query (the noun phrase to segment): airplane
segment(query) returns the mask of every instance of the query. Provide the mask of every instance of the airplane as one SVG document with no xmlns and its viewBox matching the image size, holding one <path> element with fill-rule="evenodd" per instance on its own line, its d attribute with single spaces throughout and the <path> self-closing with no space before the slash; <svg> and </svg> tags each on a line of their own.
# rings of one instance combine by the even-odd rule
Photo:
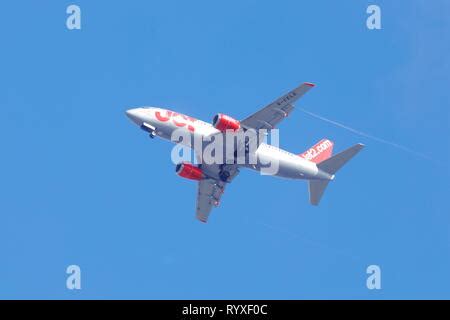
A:
<svg viewBox="0 0 450 320">
<path fill-rule="evenodd" d="M 238 174 L 241 168 L 247 168 L 262 172 L 264 165 L 272 161 L 278 163 L 278 169 L 273 175 L 283 178 L 307 180 L 309 185 L 309 200 L 312 205 L 318 205 L 327 186 L 334 178 L 336 172 L 362 149 L 364 145 L 359 143 L 333 156 L 333 142 L 328 139 L 323 139 L 302 154 L 295 154 L 268 144 L 263 141 L 257 141 L 254 149 L 250 151 L 246 143 L 238 145 L 236 149 L 245 148 L 245 152 L 249 153 L 257 159 L 257 163 L 249 164 L 230 163 L 226 162 L 209 164 L 205 163 L 194 164 L 184 161 L 176 164 L 175 171 L 181 177 L 198 181 L 196 211 L 196 218 L 206 224 L 213 207 L 218 205 L 225 188 Z M 172 134 L 177 130 L 182 130 L 196 138 L 203 139 L 221 135 L 231 131 L 243 131 L 252 130 L 256 132 L 271 130 L 294 110 L 294 103 L 316 85 L 306 82 L 282 96 L 260 110 L 241 121 L 220 113 L 215 115 L 211 124 L 170 110 L 157 107 L 139 107 L 126 110 L 126 115 L 152 138 L 157 137 L 177 143 L 181 142 L 172 140 Z M 203 150 L 195 150 L 196 153 Z M 204 148 L 203 143 L 200 148 Z M 189 147 L 193 148 L 191 143 Z"/>
</svg>

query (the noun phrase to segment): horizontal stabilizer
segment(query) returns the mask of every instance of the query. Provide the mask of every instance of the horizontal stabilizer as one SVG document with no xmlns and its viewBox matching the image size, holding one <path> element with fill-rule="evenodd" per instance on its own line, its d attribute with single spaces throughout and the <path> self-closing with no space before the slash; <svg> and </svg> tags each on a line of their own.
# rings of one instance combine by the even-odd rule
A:
<svg viewBox="0 0 450 320">
<path fill-rule="evenodd" d="M 341 152 L 330 158 L 323 161 L 318 164 L 318 168 L 330 174 L 334 174 L 346 163 L 360 151 L 364 146 L 363 144 L 359 143 Z"/>
<path fill-rule="evenodd" d="M 363 144 L 357 144 L 317 164 L 317 167 L 321 170 L 329 174 L 334 176 L 335 173 L 346 163 L 360 151 L 364 146 Z M 323 194 L 330 180 L 309 180 L 309 191 L 310 203 L 313 205 L 318 205 Z"/>
<path fill-rule="evenodd" d="M 328 180 L 310 180 L 309 183 L 309 191 L 310 203 L 313 205 L 318 205 L 323 194 L 327 186 L 330 181 Z"/>
</svg>

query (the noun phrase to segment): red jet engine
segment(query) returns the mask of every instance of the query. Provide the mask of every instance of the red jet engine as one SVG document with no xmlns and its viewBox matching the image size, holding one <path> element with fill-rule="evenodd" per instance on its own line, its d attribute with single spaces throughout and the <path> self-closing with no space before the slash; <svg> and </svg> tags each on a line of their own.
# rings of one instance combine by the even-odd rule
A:
<svg viewBox="0 0 450 320">
<path fill-rule="evenodd" d="M 237 120 L 226 115 L 218 113 L 213 119 L 213 126 L 217 129 L 221 131 L 231 130 L 235 131 L 240 129 L 240 122 Z"/>
<path fill-rule="evenodd" d="M 204 178 L 204 175 L 201 169 L 196 166 L 192 165 L 191 163 L 183 162 L 176 165 L 176 172 L 178 175 L 187 179 L 196 180 L 200 180 Z"/>
</svg>

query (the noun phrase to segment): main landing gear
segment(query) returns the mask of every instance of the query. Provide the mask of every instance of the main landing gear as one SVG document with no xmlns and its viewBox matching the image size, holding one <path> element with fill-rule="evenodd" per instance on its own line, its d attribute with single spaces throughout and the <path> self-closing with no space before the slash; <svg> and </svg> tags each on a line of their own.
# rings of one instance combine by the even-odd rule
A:
<svg viewBox="0 0 450 320">
<path fill-rule="evenodd" d="M 220 179 L 224 182 L 227 182 L 230 176 L 230 172 L 226 171 L 227 170 L 222 170 L 219 174 Z"/>
</svg>

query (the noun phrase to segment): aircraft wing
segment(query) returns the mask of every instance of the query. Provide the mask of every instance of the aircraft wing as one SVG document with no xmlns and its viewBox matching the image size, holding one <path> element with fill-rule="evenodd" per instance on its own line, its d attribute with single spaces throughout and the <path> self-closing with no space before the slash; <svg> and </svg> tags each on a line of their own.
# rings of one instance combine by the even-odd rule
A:
<svg viewBox="0 0 450 320">
<path fill-rule="evenodd" d="M 213 206 L 218 206 L 226 185 L 239 173 L 236 166 L 230 165 L 228 169 L 230 169 L 231 175 L 227 182 L 215 178 L 209 177 L 198 182 L 198 189 L 196 209 L 196 215 L 197 219 L 201 221 L 206 223 L 210 214 L 212 210 Z M 210 172 L 216 169 L 216 165 L 209 166 L 204 164 L 203 163 L 202 167 L 206 172 Z"/>
<path fill-rule="evenodd" d="M 294 108 L 293 104 L 315 85 L 311 83 L 303 83 L 298 87 L 284 95 L 270 104 L 247 118 L 240 122 L 242 127 L 249 129 L 250 128 L 257 130 L 264 128 L 265 129 L 272 129 L 280 122 L 290 114 Z"/>
<path fill-rule="evenodd" d="M 219 180 L 207 178 L 199 181 L 198 186 L 197 204 L 196 211 L 196 215 L 197 219 L 201 221 L 206 223 L 208 219 L 209 215 L 212 210 L 213 206 L 218 206 L 221 197 L 225 187 L 225 183 Z"/>
</svg>

